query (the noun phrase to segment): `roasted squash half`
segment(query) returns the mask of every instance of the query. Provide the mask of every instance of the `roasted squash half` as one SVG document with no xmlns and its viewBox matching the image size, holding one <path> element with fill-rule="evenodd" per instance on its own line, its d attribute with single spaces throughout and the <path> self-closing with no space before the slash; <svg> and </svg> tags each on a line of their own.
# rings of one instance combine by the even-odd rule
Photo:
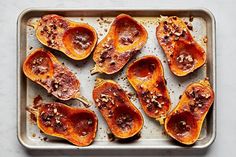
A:
<svg viewBox="0 0 236 157">
<path fill-rule="evenodd" d="M 43 87 L 50 93 L 56 97 L 61 100 L 68 100 L 73 98 L 77 99 L 86 104 L 88 104 L 88 101 L 83 97 L 79 94 L 80 83 L 73 72 L 68 69 L 67 67 L 60 63 L 52 53 L 44 49 L 39 48 L 30 53 L 30 54 L 26 59 L 24 62 L 23 67 L 23 71 L 26 76 L 34 82 L 42 86 Z"/>
<path fill-rule="evenodd" d="M 190 145 L 196 142 L 200 134 L 203 122 L 214 100 L 214 93 L 211 87 L 210 88 L 210 83 L 206 80 L 202 80 L 202 81 L 190 84 L 184 92 L 178 104 L 172 112 L 166 117 L 165 124 L 165 130 L 167 134 L 176 140 L 183 144 Z"/>
<path fill-rule="evenodd" d="M 171 106 L 171 103 L 164 77 L 164 73 L 163 68 L 161 62 L 157 57 L 153 56 L 149 55 L 151 56 L 146 56 L 139 59 L 130 64 L 127 70 L 127 77 L 132 86 L 135 90 L 137 94 L 142 107 L 146 114 L 150 117 L 157 119 L 162 124 L 163 124 L 163 120 L 168 112 Z"/>
<path fill-rule="evenodd" d="M 71 21 L 61 16 L 60 16 L 53 14 L 49 14 L 51 15 L 46 15 L 41 18 L 37 24 L 35 24 L 36 36 L 39 41 L 44 45 L 56 50 L 60 51 L 69 57 L 75 60 L 82 60 L 88 57 L 91 53 L 95 47 L 97 42 L 97 35 L 96 31 L 93 27 L 88 24 L 84 23 L 80 23 Z"/>
<path fill-rule="evenodd" d="M 124 139 L 132 137 L 137 134 L 139 133 L 142 128 L 143 124 L 143 118 L 140 112 L 132 103 L 129 99 L 124 90 L 122 90 L 120 86 L 115 82 L 110 80 L 97 79 L 93 92 L 93 98 L 97 107 L 106 121 L 111 131 L 117 138 Z"/>
<path fill-rule="evenodd" d="M 35 108 L 28 108 L 28 111 L 34 114 L 37 120 L 37 125 L 41 131 L 48 135 L 57 137 L 62 138 L 72 143 L 77 146 L 86 146 L 91 144 L 96 136 L 98 120 L 94 112 L 88 109 L 77 108 L 73 108 L 61 103 L 55 102 L 51 102 L 53 103 L 47 103 L 38 105 L 37 109 Z"/>
<path fill-rule="evenodd" d="M 112 24 L 108 33 L 102 41 L 100 41 L 95 50 L 93 55 L 93 59 L 96 64 L 95 65 L 91 72 L 93 74 L 98 72 L 101 73 L 109 74 L 113 74 L 121 70 L 130 59 L 133 56 L 144 46 L 147 40 L 148 35 L 146 29 L 140 24 L 136 21 L 130 16 L 125 14 L 121 14 L 117 16 Z"/>
<path fill-rule="evenodd" d="M 192 72 L 200 67 L 205 63 L 206 59 L 206 55 L 205 51 L 193 38 L 186 24 L 179 18 L 175 16 L 170 16 L 172 17 L 164 18 L 160 23 L 157 28 L 156 31 L 156 35 L 157 39 L 163 50 L 166 55 L 170 69 L 175 75 L 180 76 L 184 76 Z"/>
</svg>

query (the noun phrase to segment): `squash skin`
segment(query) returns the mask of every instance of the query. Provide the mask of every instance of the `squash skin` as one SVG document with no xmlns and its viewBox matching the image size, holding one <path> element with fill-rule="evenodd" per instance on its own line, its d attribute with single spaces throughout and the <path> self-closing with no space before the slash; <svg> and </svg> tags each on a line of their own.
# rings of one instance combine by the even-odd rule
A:
<svg viewBox="0 0 236 157">
<path fill-rule="evenodd" d="M 113 74 L 121 70 L 127 63 L 145 44 L 147 40 L 148 35 L 146 29 L 140 24 L 136 21 L 130 16 L 125 14 L 121 14 L 116 17 L 111 26 L 107 35 L 100 41 L 95 49 L 93 56 L 93 59 L 95 63 L 95 66 L 91 71 L 92 74 L 97 72 L 102 73 L 109 74 Z"/>
<path fill-rule="evenodd" d="M 76 60 L 82 60 L 88 57 L 94 49 L 96 45 L 98 37 L 96 31 L 93 27 L 88 24 L 84 23 L 80 23 L 71 21 L 61 16 L 60 16 L 53 14 L 49 14 L 51 15 L 46 15 L 41 18 L 35 27 L 37 39 L 44 45 L 53 49 L 60 51 L 66 55 L 70 58 Z"/>
<path fill-rule="evenodd" d="M 88 109 L 76 108 L 70 107 L 64 104 L 56 102 L 51 102 L 53 103 L 43 103 L 36 109 L 30 108 L 29 111 L 35 114 L 37 121 L 37 125 L 41 131 L 48 135 L 57 137 L 62 138 L 77 146 L 87 146 L 91 144 L 96 136 L 98 121 L 98 120 L 94 112 Z"/>
<path fill-rule="evenodd" d="M 40 48 L 32 51 L 27 57 L 23 64 L 23 71 L 24 73 L 29 79 L 45 88 L 46 89 L 48 93 L 50 93 L 56 97 L 61 100 L 67 100 L 78 97 L 79 93 L 80 83 L 78 79 L 76 78 L 75 74 L 71 72 L 68 68 L 60 63 L 52 53 L 46 50 Z M 45 71 L 40 72 L 40 68 Z M 37 63 L 37 61 L 41 61 L 42 62 Z"/>
<path fill-rule="evenodd" d="M 164 78 L 164 73 L 162 65 L 160 60 L 155 56 L 149 55 L 150 56 L 145 56 L 137 60 L 130 64 L 127 70 L 127 78 L 130 83 L 136 92 L 138 96 L 139 101 L 142 107 L 142 108 L 149 117 L 154 118 L 160 122 L 162 125 L 163 123 L 163 119 L 165 118 L 171 107 L 171 102 Z"/>
<path fill-rule="evenodd" d="M 118 138 L 122 139 L 126 139 L 134 136 L 139 133 L 143 126 L 144 121 L 142 116 L 140 112 L 131 102 L 126 94 L 117 83 L 111 80 L 109 80 L 97 79 L 97 81 L 93 91 L 93 98 L 97 107 L 106 121 L 112 133 Z"/>
<path fill-rule="evenodd" d="M 188 145 L 194 144 L 197 140 L 200 134 L 203 122 L 209 110 L 213 103 L 214 99 L 214 93 L 212 89 L 208 80 L 201 80 L 201 81 L 194 83 L 190 84 L 186 89 L 177 105 L 171 113 L 169 113 L 165 120 L 165 130 L 167 134 L 179 142 L 183 144 Z"/>
<path fill-rule="evenodd" d="M 205 51 L 193 38 L 186 24 L 179 18 L 175 16 L 171 16 L 166 19 L 162 19 L 164 20 L 157 26 L 156 31 L 156 35 L 157 39 L 163 50 L 167 58 L 170 69 L 173 73 L 174 74 L 178 76 L 185 76 L 199 68 L 206 62 L 206 55 Z"/>
</svg>

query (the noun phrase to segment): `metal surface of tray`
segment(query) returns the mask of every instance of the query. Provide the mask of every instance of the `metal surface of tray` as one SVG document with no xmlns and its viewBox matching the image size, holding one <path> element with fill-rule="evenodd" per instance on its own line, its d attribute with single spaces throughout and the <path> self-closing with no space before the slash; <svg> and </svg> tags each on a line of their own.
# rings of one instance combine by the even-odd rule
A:
<svg viewBox="0 0 236 157">
<path fill-rule="evenodd" d="M 22 65 L 27 55 L 35 48 L 44 47 L 36 38 L 34 29 L 27 24 L 31 21 L 39 19 L 42 16 L 48 14 L 58 14 L 75 21 L 88 23 L 97 30 L 99 41 L 106 35 L 106 32 L 115 16 L 121 13 L 125 13 L 131 15 L 138 21 L 144 25 L 148 32 L 148 40 L 145 46 L 135 58 L 139 58 L 145 55 L 152 54 L 159 57 L 162 62 L 165 76 L 172 103 L 172 110 L 179 100 L 179 97 L 183 92 L 189 83 L 208 77 L 210 81 L 214 91 L 216 91 L 215 58 L 215 23 L 213 15 L 207 10 L 203 9 L 167 9 L 145 10 L 118 10 L 114 9 L 110 10 L 101 10 L 55 9 L 28 9 L 22 12 L 18 19 L 18 44 L 17 55 L 18 59 L 17 72 L 18 82 L 17 88 L 18 124 L 18 139 L 26 148 L 35 149 L 76 149 L 79 148 L 61 139 L 50 137 L 40 132 L 37 126 L 33 124 L 25 108 L 32 104 L 34 97 L 40 94 L 45 102 L 56 101 L 54 97 L 47 94 L 46 90 L 26 78 L 22 70 Z M 194 16 L 192 34 L 197 42 L 207 51 L 207 61 L 205 65 L 188 76 L 182 77 L 174 76 L 170 71 L 164 54 L 160 46 L 157 41 L 155 33 L 160 15 L 168 16 L 173 15 L 181 17 L 187 21 L 190 16 Z M 107 125 L 98 110 L 93 105 L 89 108 L 94 110 L 99 119 L 97 135 L 94 142 L 90 146 L 84 147 L 78 149 L 193 149 L 206 148 L 214 141 L 216 132 L 216 109 L 216 101 L 215 101 L 206 118 L 202 128 L 201 134 L 196 144 L 190 147 L 186 147 L 175 142 L 169 137 L 163 134 L 163 127 L 157 122 L 149 117 L 143 112 L 137 99 L 133 98 L 132 101 L 142 113 L 144 118 L 144 126 L 141 132 L 141 138 L 132 142 L 124 143 L 120 143 L 116 141 L 110 142 L 107 136 Z M 56 57 L 74 72 L 75 72 L 81 83 L 81 94 L 93 102 L 92 97 L 92 91 L 94 84 L 95 78 L 99 76 L 103 78 L 112 79 L 118 82 L 125 91 L 134 92 L 132 88 L 125 77 L 126 66 L 118 73 L 110 76 L 104 75 L 90 75 L 90 70 L 94 65 L 91 54 L 87 59 L 80 61 L 74 61 L 57 51 L 51 50 Z M 66 104 L 84 107 L 77 101 L 66 101 Z M 204 43 L 203 39 L 207 35 L 208 42 Z M 47 137 L 48 141 L 43 141 L 43 137 Z M 132 59 L 127 65 L 131 63 L 135 59 Z"/>
</svg>

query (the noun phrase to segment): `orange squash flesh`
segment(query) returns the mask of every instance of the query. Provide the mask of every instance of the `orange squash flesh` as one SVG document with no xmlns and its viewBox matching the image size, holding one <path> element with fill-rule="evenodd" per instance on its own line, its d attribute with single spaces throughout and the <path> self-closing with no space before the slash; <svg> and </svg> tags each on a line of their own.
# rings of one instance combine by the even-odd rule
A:
<svg viewBox="0 0 236 157">
<path fill-rule="evenodd" d="M 139 133 L 142 128 L 143 124 L 143 118 L 140 112 L 131 102 L 126 94 L 116 82 L 109 80 L 107 80 L 97 79 L 97 81 L 93 91 L 93 98 L 97 107 L 106 121 L 111 131 L 117 138 L 124 139 L 132 137 L 137 134 Z"/>
<path fill-rule="evenodd" d="M 147 40 L 148 35 L 146 29 L 140 24 L 136 21 L 130 16 L 125 14 L 119 14 L 115 19 L 111 26 L 109 31 L 105 38 L 101 40 L 95 49 L 93 56 L 93 59 L 96 64 L 95 65 L 91 72 L 93 74 L 98 72 L 101 73 L 109 74 L 113 74 L 117 72 L 122 69 L 125 65 L 145 44 Z"/>
<path fill-rule="evenodd" d="M 162 65 L 160 61 L 157 57 L 153 56 L 146 56 L 141 58 L 130 64 L 127 70 L 127 77 L 132 86 L 135 90 L 137 94 L 142 107 L 142 108 L 148 116 L 156 119 L 160 121 L 161 125 L 163 122 L 163 120 L 168 112 L 171 106 L 171 103 L 167 88 L 165 82 L 163 69 Z"/>
<path fill-rule="evenodd" d="M 91 26 L 85 23 L 80 23 L 71 21 L 61 16 L 60 16 L 53 14 L 49 14 L 51 15 L 46 15 L 42 17 L 36 25 L 35 27 L 36 31 L 36 36 L 40 42 L 44 45 L 56 50 L 60 51 L 69 57 L 75 60 L 82 60 L 88 57 L 91 53 L 95 47 L 97 42 L 97 34 L 95 29 Z"/>
<path fill-rule="evenodd" d="M 160 23 L 156 29 L 156 35 L 157 39 L 163 50 L 167 58 L 170 69 L 175 75 L 180 76 L 184 76 L 192 72 L 200 67 L 205 63 L 206 59 L 206 54 L 204 50 L 193 38 L 186 24 L 179 18 L 175 16 L 172 16 L 165 19 L 161 22 Z"/>
<path fill-rule="evenodd" d="M 80 96 L 79 92 L 80 84 L 79 80 L 76 77 L 74 73 L 70 71 L 67 67 L 61 64 L 52 53 L 46 50 L 40 48 L 35 50 L 28 55 L 24 62 L 23 67 L 23 71 L 26 76 L 34 82 L 42 86 L 43 87 L 50 93 L 56 97 L 61 100 L 68 100 L 73 98 L 77 99 L 86 104 L 88 104 L 87 100 L 81 96 Z"/>
<path fill-rule="evenodd" d="M 202 80 L 202 81 L 190 84 L 186 89 L 181 98 L 178 104 L 172 112 L 166 117 L 165 122 L 165 129 L 167 134 L 176 140 L 183 144 L 190 145 L 196 142 L 200 134 L 203 122 L 205 118 L 205 117 L 214 101 L 214 93 L 211 87 L 210 88 L 210 83 L 206 80 Z"/>
<path fill-rule="evenodd" d="M 51 103 L 41 104 L 40 105 L 37 109 L 31 108 L 29 108 L 29 112 L 33 113 L 36 117 L 37 121 L 37 125 L 41 131 L 48 135 L 57 137 L 62 138 L 72 143 L 77 146 L 86 146 L 91 144 L 96 136 L 98 120 L 94 112 L 90 110 L 86 109 L 78 108 L 73 108 L 61 103 L 55 102 Z"/>
</svg>

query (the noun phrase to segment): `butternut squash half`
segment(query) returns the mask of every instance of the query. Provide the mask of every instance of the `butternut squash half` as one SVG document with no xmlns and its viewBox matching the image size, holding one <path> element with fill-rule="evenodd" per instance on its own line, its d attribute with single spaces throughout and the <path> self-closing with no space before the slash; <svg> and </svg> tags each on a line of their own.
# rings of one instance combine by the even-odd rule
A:
<svg viewBox="0 0 236 157">
<path fill-rule="evenodd" d="M 82 96 L 79 94 L 80 83 L 73 72 L 65 66 L 58 61 L 54 55 L 50 52 L 44 49 L 39 48 L 30 53 L 30 54 L 26 59 L 23 64 L 23 71 L 24 73 L 29 79 L 45 88 L 46 89 L 48 93 L 50 93 L 56 97 L 61 100 L 77 99 L 84 103 L 88 105 L 88 101 Z"/>
<path fill-rule="evenodd" d="M 99 72 L 99 73 L 112 74 L 113 74 L 121 70 L 130 59 L 133 56 L 144 46 L 147 40 L 148 35 L 146 29 L 140 24 L 130 16 L 125 14 L 119 14 L 115 19 L 111 26 L 109 31 L 105 38 L 100 41 L 95 49 L 93 56 L 93 59 L 95 63 L 96 63 L 94 68 L 91 71 L 92 74 Z"/>
<path fill-rule="evenodd" d="M 129 99 L 124 90 L 122 90 L 120 86 L 115 82 L 110 80 L 107 80 L 97 79 L 93 92 L 93 98 L 97 107 L 106 121 L 111 131 L 117 138 L 124 139 L 132 137 L 137 134 L 139 133 L 142 128 L 143 124 L 143 118 L 140 112 L 132 103 Z"/>
<path fill-rule="evenodd" d="M 172 112 L 166 117 L 165 124 L 165 129 L 167 134 L 173 138 L 181 143 L 186 145 L 190 145 L 196 142 L 200 134 L 203 122 L 214 100 L 214 93 L 211 87 L 210 88 L 210 84 L 207 80 L 203 80 L 198 82 L 190 84 L 185 91 L 182 96 L 178 104 Z"/>
<path fill-rule="evenodd" d="M 160 122 L 163 125 L 163 121 L 171 107 L 171 103 L 164 77 L 164 73 L 162 65 L 160 61 L 157 57 L 153 56 L 149 55 L 151 56 L 146 56 L 139 59 L 130 64 L 127 70 L 127 76 L 128 80 L 132 86 L 135 90 L 137 94 L 142 107 L 142 108 L 148 116 L 154 118 Z"/>
<path fill-rule="evenodd" d="M 97 35 L 96 31 L 93 27 L 88 24 L 84 23 L 76 22 L 71 21 L 61 16 L 60 16 L 53 14 L 49 14 L 51 15 L 46 15 L 41 18 L 37 24 L 35 24 L 36 36 L 39 41 L 44 45 L 56 50 L 60 51 L 72 59 L 77 60 L 82 60 L 88 57 L 91 53 L 95 47 L 97 42 Z"/>
<path fill-rule="evenodd" d="M 98 121 L 96 116 L 94 112 L 90 110 L 86 109 L 78 108 L 73 108 L 61 103 L 55 102 L 50 103 L 40 104 L 41 105 L 36 108 L 38 109 L 32 108 L 28 108 L 28 111 L 34 114 L 37 120 L 37 125 L 41 131 L 48 135 L 57 137 L 62 138 L 77 146 L 87 146 L 91 144 L 93 142 L 96 135 Z"/>
<path fill-rule="evenodd" d="M 204 50 L 193 38 L 186 24 L 179 18 L 175 16 L 170 16 L 172 17 L 164 18 L 163 20 L 158 26 L 156 30 L 156 35 L 157 39 L 163 50 L 167 58 L 170 69 L 175 75 L 180 76 L 184 76 L 192 72 L 200 67 L 205 63 L 206 59 L 206 54 Z"/>
</svg>

